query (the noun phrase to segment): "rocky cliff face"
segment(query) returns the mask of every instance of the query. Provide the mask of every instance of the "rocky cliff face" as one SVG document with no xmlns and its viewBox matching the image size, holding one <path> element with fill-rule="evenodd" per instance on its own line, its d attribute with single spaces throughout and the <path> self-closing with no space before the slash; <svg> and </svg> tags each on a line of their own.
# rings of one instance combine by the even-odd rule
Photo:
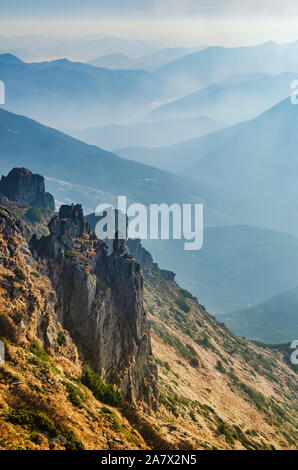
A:
<svg viewBox="0 0 298 470">
<path fill-rule="evenodd" d="M 24 345 L 34 338 L 38 338 L 46 348 L 55 351 L 58 346 L 58 334 L 61 328 L 55 309 L 57 298 L 48 278 L 40 277 L 36 271 L 36 263 L 29 249 L 26 239 L 28 235 L 26 226 L 22 222 L 15 219 L 7 210 L 0 207 L 0 293 L 1 301 L 0 324 L 0 332 L 13 341 Z M 70 359 L 77 361 L 77 354 L 68 334 L 68 342 L 69 350 L 66 355 Z"/>
<path fill-rule="evenodd" d="M 4 195 L 10 200 L 25 203 L 32 206 L 42 207 L 51 210 L 55 210 L 55 205 L 53 196 L 45 191 L 44 178 L 37 174 L 33 174 L 28 170 L 24 168 L 14 168 L 6 177 L 2 176 L 0 183 L 0 194 Z"/>
<path fill-rule="evenodd" d="M 157 263 L 154 262 L 152 257 L 150 253 L 141 245 L 141 240 L 137 239 L 127 239 L 127 245 L 131 254 L 136 260 L 140 265 L 145 274 L 150 277 L 152 273 L 156 274 L 169 281 L 175 281 L 175 273 L 171 271 L 167 270 L 160 269 Z"/>
<path fill-rule="evenodd" d="M 61 206 L 59 213 L 49 224 L 50 235 L 39 240 L 34 236 L 31 242 L 31 249 L 42 265 L 42 272 L 49 276 L 57 296 L 56 312 L 64 328 L 68 330 L 80 353 L 81 358 L 86 362 L 106 380 L 119 386 L 126 400 L 133 402 L 143 399 L 150 407 L 154 407 L 158 396 L 157 381 L 157 370 L 152 358 L 150 334 L 149 326 L 143 306 L 143 282 L 139 265 L 131 256 L 126 254 L 126 250 L 122 240 L 115 240 L 113 253 L 108 257 L 106 245 L 98 239 L 94 233 L 90 233 L 90 225 L 85 222 L 81 206 Z"/>
</svg>

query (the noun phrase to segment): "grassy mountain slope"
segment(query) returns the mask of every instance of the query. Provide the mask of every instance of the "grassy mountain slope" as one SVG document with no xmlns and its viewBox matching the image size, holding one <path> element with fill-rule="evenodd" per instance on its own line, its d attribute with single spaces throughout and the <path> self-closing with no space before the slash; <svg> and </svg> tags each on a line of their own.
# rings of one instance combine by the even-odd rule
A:
<svg viewBox="0 0 298 470">
<path fill-rule="evenodd" d="M 0 366 L 0 448 L 5 449 L 148 449 L 294 449 L 296 445 L 294 438 L 297 410 L 295 373 L 286 363 L 285 352 L 259 346 L 236 337 L 206 312 L 189 293 L 183 290 L 174 282 L 165 280 L 159 273 L 143 270 L 145 287 L 145 307 L 150 317 L 153 337 L 153 351 L 160 375 L 160 404 L 158 410 L 147 413 L 141 402 L 136 408 L 124 403 L 116 408 L 108 405 L 97 399 L 81 380 L 82 368 L 76 348 L 66 330 L 59 329 L 57 346 L 44 350 L 36 337 L 40 317 L 49 327 L 54 320 L 54 295 L 46 275 L 38 271 L 40 267 L 36 261 L 34 267 L 29 264 L 24 240 L 12 232 L 4 237 L 1 225 L 0 250 L 4 263 L 0 265 L 0 295 L 2 308 L 0 318 L 0 335 L 6 346 L 6 363 Z M 19 318 L 20 328 L 15 326 Z"/>
<path fill-rule="evenodd" d="M 161 422 L 166 417 L 171 416 L 170 426 L 166 423 L 161 425 L 164 434 L 174 441 L 178 437 L 185 436 L 198 449 L 266 449 L 295 447 L 294 433 L 297 408 L 297 402 L 295 396 L 295 372 L 286 366 L 287 357 L 284 352 L 259 346 L 233 335 L 212 317 L 185 291 L 176 284 L 145 273 L 145 304 L 150 316 L 152 327 L 153 352 L 159 367 L 161 401 L 162 405 L 160 411 Z"/>
</svg>

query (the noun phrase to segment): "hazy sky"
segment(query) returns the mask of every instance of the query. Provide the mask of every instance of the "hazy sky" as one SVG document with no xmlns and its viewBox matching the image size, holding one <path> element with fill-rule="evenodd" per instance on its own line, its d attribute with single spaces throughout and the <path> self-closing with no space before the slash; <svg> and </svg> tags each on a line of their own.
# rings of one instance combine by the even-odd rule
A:
<svg viewBox="0 0 298 470">
<path fill-rule="evenodd" d="M 77 35 L 96 33 L 161 40 L 169 44 L 225 44 L 230 45 L 259 43 L 270 39 L 284 42 L 298 39 L 298 0 L 49 0 L 0 0 L 0 35 L 20 35 L 30 33 L 41 33 L 49 35 Z"/>
</svg>

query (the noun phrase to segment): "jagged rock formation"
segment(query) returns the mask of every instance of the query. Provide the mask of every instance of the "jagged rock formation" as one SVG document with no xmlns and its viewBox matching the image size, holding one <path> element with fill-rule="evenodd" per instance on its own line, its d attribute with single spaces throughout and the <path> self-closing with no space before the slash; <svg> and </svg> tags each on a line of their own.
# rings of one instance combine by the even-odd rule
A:
<svg viewBox="0 0 298 470">
<path fill-rule="evenodd" d="M 116 431 L 114 422 L 111 418 L 116 417 L 111 408 L 110 414 L 99 413 L 101 404 L 80 381 L 82 371 L 77 349 L 68 332 L 64 330 L 58 319 L 55 309 L 57 298 L 48 277 L 37 272 L 38 264 L 29 250 L 23 232 L 23 225 L 6 210 L 0 207 L 0 337 L 5 345 L 5 363 L 0 365 L 0 450 L 61 450 L 130 449 L 144 449 L 148 447 L 140 435 L 121 414 L 121 410 L 117 410 L 117 422 L 125 431 L 125 435 Z M 78 393 L 81 397 L 79 402 L 73 399 Z M 70 396 L 69 389 L 75 394 Z"/>
<path fill-rule="evenodd" d="M 140 265 L 142 269 L 149 277 L 151 273 L 158 274 L 163 278 L 169 281 L 175 281 L 175 273 L 171 271 L 160 269 L 157 263 L 154 262 L 152 257 L 150 253 L 141 245 L 141 240 L 137 239 L 127 239 L 127 245 L 131 254 L 136 260 Z"/>
<path fill-rule="evenodd" d="M 61 323 L 70 333 L 80 352 L 81 358 L 88 363 L 108 382 L 118 385 L 126 399 L 132 402 L 143 399 L 150 407 L 154 407 L 158 396 L 157 379 L 157 370 L 152 358 L 149 324 L 143 306 L 143 282 L 139 265 L 126 251 L 124 241 L 115 239 L 113 253 L 108 257 L 106 245 L 90 232 L 89 224 L 85 222 L 81 206 L 61 206 L 59 213 L 49 224 L 50 235 L 39 240 L 34 236 L 31 242 L 31 249 L 43 265 L 43 273 L 48 275 L 51 280 L 58 299 L 56 311 Z"/>
<path fill-rule="evenodd" d="M 297 427 L 297 377 L 289 359 L 290 350 L 261 346 L 234 336 L 202 308 L 188 292 L 154 272 L 144 277 L 144 301 L 152 326 L 152 340 L 154 355 L 159 368 L 161 393 L 158 410 L 148 413 L 140 406 L 125 406 L 116 410 L 123 432 L 113 429 L 113 410 L 99 412 L 100 403 L 80 381 L 82 371 L 78 355 L 110 381 L 119 384 L 127 399 L 134 401 L 139 397 L 154 407 L 157 390 L 156 368 L 152 365 L 150 334 L 143 306 L 143 281 L 138 263 L 126 253 L 125 242 L 116 238 L 112 255 L 108 257 L 106 245 L 90 233 L 79 206 L 62 208 L 60 214 L 51 225 L 56 237 L 54 257 L 47 256 L 45 239 L 31 241 L 31 253 L 25 240 L 26 228 L 5 209 L 0 208 L 0 336 L 5 342 L 6 363 L 0 367 L 0 449 L 67 449 L 84 445 L 86 449 L 128 449 L 132 448 L 171 449 L 293 449 L 298 447 L 294 437 Z M 37 414 L 53 424 L 56 434 L 54 439 L 43 426 L 33 432 L 24 419 L 24 411 Z M 81 392 L 81 406 L 77 406 L 67 390 Z M 32 344 L 41 344 L 34 354 Z"/>
<path fill-rule="evenodd" d="M 40 175 L 31 173 L 27 168 L 14 168 L 6 177 L 2 176 L 0 183 L 0 193 L 13 201 L 22 202 L 32 206 L 42 207 L 51 210 L 55 210 L 55 205 L 53 196 L 45 190 L 44 178 Z"/>
<path fill-rule="evenodd" d="M 37 240 L 37 236 L 33 235 L 31 242 L 32 247 L 38 246 L 39 254 L 55 259 L 69 250 L 73 249 L 75 238 L 80 237 L 81 235 L 90 233 L 90 227 L 89 223 L 85 221 L 81 205 L 70 206 L 66 205 L 62 205 L 59 211 L 59 215 L 55 215 L 50 221 L 48 225 L 50 235 Z"/>
<path fill-rule="evenodd" d="M 56 296 L 48 279 L 39 280 L 37 287 L 34 282 L 35 277 L 30 277 L 27 271 L 35 273 L 35 261 L 29 249 L 26 239 L 28 234 L 26 226 L 20 221 L 15 219 L 7 210 L 0 207 L 0 292 L 1 298 L 0 331 L 7 330 L 8 337 L 23 344 L 36 336 L 48 348 L 54 350 L 58 345 L 57 339 L 61 326 L 54 308 L 57 301 Z M 69 337 L 69 358 L 78 361 L 74 346 Z"/>
</svg>

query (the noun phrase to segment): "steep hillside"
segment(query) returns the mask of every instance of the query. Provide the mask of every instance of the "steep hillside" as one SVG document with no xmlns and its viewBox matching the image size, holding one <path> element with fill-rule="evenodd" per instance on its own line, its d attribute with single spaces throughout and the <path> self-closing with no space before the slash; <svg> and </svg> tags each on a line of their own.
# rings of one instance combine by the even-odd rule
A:
<svg viewBox="0 0 298 470">
<path fill-rule="evenodd" d="M 173 280 L 169 280 L 152 269 L 150 260 L 133 242 L 128 245 L 142 262 L 145 284 L 145 306 L 148 312 L 152 327 L 153 354 L 158 365 L 161 402 L 160 419 L 170 419 L 170 425 L 162 425 L 163 433 L 173 440 L 184 435 L 199 449 L 217 448 L 222 449 L 252 449 L 295 448 L 295 429 L 297 417 L 296 379 L 295 372 L 286 365 L 289 360 L 289 352 L 259 346 L 231 334 L 227 328 L 210 316 L 190 293 L 180 288 Z"/>
<path fill-rule="evenodd" d="M 48 225 L 48 236 L 31 237 L 23 220 L 15 219 L 5 208 L 0 208 L 0 336 L 6 347 L 5 363 L 0 366 L 0 449 L 207 449 L 294 449 L 296 445 L 294 440 L 297 411 L 295 371 L 290 368 L 286 351 L 258 346 L 231 334 L 224 325 L 215 321 L 190 293 L 180 288 L 174 281 L 174 273 L 159 269 L 149 253 L 136 241 L 128 241 L 128 246 L 135 259 L 127 253 L 124 241 L 116 239 L 110 256 L 103 242 L 98 240 L 83 217 L 81 206 L 62 206 Z"/>
<path fill-rule="evenodd" d="M 1 301 L 0 336 L 5 345 L 5 364 L 0 366 L 0 450 L 31 449 L 64 449 L 73 450 L 103 448 L 137 449 L 146 447 L 142 438 L 116 410 L 96 400 L 89 388 L 81 383 L 82 365 L 78 357 L 78 351 L 69 334 L 62 326 L 55 311 L 56 297 L 48 277 L 39 273 L 39 264 L 33 259 L 18 223 L 1 207 L 0 212 L 0 297 Z M 104 385 L 106 391 L 110 390 Z"/>
</svg>

